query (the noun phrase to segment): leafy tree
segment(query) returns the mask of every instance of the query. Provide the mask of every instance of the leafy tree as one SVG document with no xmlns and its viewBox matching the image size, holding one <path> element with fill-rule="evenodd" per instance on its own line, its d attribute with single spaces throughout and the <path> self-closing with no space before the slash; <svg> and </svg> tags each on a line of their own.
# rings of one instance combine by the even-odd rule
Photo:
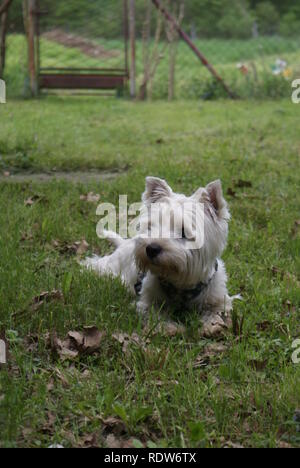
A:
<svg viewBox="0 0 300 468">
<path fill-rule="evenodd" d="M 280 16 L 275 6 L 269 1 L 264 1 L 256 6 L 255 12 L 259 28 L 259 33 L 263 35 L 268 35 L 276 33 L 278 31 Z"/>
</svg>

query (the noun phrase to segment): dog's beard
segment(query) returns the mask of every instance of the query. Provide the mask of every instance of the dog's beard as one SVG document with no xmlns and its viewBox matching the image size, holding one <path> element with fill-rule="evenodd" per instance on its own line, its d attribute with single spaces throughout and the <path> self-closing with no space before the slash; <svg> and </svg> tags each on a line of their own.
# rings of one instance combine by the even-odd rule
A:
<svg viewBox="0 0 300 468">
<path fill-rule="evenodd" d="M 187 252 L 181 249 L 172 248 L 170 240 L 168 243 L 163 240 L 156 240 L 155 242 L 159 244 L 162 248 L 161 254 L 155 258 L 151 260 L 146 253 L 146 249 L 150 242 L 144 239 L 137 239 L 135 251 L 135 260 L 138 268 L 142 271 L 150 271 L 157 276 L 160 276 L 164 278 L 175 278 L 185 271 L 186 271 L 187 259 L 186 260 Z"/>
<path fill-rule="evenodd" d="M 152 260 L 147 257 L 146 248 L 149 243 L 143 239 L 137 239 L 135 251 L 135 260 L 137 267 L 140 271 L 146 272 L 150 271 L 154 275 L 169 282 L 170 283 L 179 288 L 187 288 L 192 287 L 199 282 L 199 276 L 201 276 L 199 269 L 201 265 L 201 255 L 200 250 L 189 250 L 184 248 L 178 244 L 163 240 L 159 240 L 155 241 L 162 247 L 162 253 L 157 257 Z"/>
</svg>

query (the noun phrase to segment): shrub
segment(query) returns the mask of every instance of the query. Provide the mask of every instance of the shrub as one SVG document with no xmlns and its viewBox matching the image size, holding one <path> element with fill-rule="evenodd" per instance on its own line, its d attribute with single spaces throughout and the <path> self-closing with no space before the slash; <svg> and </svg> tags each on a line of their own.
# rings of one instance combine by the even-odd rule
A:
<svg viewBox="0 0 300 468">
<path fill-rule="evenodd" d="M 284 15 L 280 25 L 280 32 L 283 36 L 287 36 L 290 37 L 300 35 L 300 20 L 297 16 L 295 12 L 292 11 Z"/>
<path fill-rule="evenodd" d="M 269 1 L 264 1 L 256 6 L 255 12 L 259 28 L 259 33 L 262 35 L 267 35 L 274 34 L 278 32 L 280 17 L 278 12 L 275 6 Z"/>
</svg>

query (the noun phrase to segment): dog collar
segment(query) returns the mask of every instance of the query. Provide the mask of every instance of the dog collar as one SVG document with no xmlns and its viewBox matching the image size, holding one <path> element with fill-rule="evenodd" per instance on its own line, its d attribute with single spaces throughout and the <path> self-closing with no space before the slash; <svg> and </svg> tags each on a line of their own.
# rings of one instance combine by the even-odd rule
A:
<svg viewBox="0 0 300 468">
<path fill-rule="evenodd" d="M 216 260 L 215 265 L 215 270 L 213 274 L 210 279 L 206 283 L 200 282 L 193 288 L 187 289 L 179 289 L 164 279 L 159 278 L 160 285 L 165 294 L 169 297 L 174 301 L 178 303 L 177 299 L 180 298 L 179 302 L 190 302 L 203 293 L 210 283 L 218 270 L 218 260 Z M 139 296 L 141 292 L 144 278 L 145 278 L 146 274 L 141 272 L 138 276 L 138 279 L 134 287 L 136 295 Z"/>
<path fill-rule="evenodd" d="M 194 288 L 186 289 L 180 289 L 176 287 L 167 281 L 160 278 L 160 284 L 164 292 L 168 297 L 172 298 L 173 301 L 179 298 L 181 303 L 189 302 L 195 299 L 204 292 L 204 291 L 209 285 L 218 270 L 218 262 L 216 259 L 215 266 L 215 270 L 213 274 L 209 280 L 205 283 L 200 281 Z"/>
</svg>

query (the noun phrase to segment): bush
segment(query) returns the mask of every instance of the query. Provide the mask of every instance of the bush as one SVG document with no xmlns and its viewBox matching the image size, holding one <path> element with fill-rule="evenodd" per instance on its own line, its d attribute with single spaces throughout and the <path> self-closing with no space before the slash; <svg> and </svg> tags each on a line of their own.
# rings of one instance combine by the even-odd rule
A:
<svg viewBox="0 0 300 468">
<path fill-rule="evenodd" d="M 300 19 L 298 19 L 297 14 L 292 11 L 284 15 L 284 16 L 281 22 L 280 29 L 280 34 L 287 37 L 298 36 L 300 35 Z"/>
<path fill-rule="evenodd" d="M 280 17 L 278 12 L 275 6 L 269 1 L 265 1 L 257 5 L 255 11 L 259 29 L 259 33 L 262 35 L 267 35 L 274 34 L 278 32 Z"/>
<path fill-rule="evenodd" d="M 246 3 L 242 2 L 238 2 L 225 2 L 223 8 L 224 8 L 222 17 L 217 24 L 217 28 L 221 36 L 225 38 L 246 39 L 250 38 L 252 35 L 252 30 L 254 19 Z"/>
</svg>

